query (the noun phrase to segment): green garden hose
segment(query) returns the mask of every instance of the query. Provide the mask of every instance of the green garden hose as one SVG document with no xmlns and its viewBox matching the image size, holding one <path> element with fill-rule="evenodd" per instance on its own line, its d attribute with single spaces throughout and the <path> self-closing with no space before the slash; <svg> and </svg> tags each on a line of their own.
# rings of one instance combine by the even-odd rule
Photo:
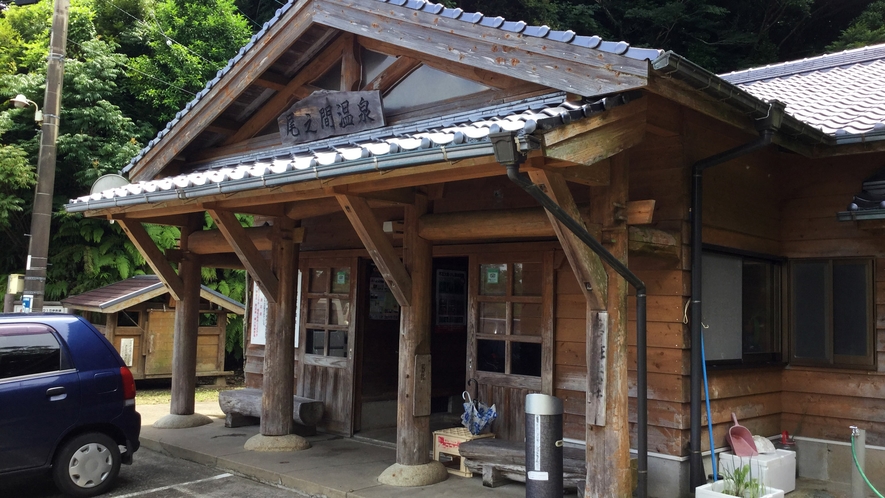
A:
<svg viewBox="0 0 885 498">
<path fill-rule="evenodd" d="M 880 498 L 885 498 L 871 483 L 865 474 L 860 465 L 858 461 L 855 446 L 855 439 L 857 435 L 856 428 L 853 428 L 851 439 L 851 449 L 854 462 L 860 474 L 863 478 L 866 483 L 873 492 Z"/>
</svg>

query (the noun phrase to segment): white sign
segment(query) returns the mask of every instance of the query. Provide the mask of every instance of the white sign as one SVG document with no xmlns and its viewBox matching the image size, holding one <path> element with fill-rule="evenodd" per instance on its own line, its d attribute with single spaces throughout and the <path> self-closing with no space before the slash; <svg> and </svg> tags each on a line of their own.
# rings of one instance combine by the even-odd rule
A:
<svg viewBox="0 0 885 498">
<path fill-rule="evenodd" d="M 268 303 L 267 299 L 256 283 L 253 283 L 253 295 L 251 310 L 250 344 L 259 345 L 265 345 L 265 341 L 267 325 Z"/>
<path fill-rule="evenodd" d="M 134 338 L 120 338 L 120 355 L 124 361 L 127 367 L 131 367 L 133 363 Z"/>
</svg>

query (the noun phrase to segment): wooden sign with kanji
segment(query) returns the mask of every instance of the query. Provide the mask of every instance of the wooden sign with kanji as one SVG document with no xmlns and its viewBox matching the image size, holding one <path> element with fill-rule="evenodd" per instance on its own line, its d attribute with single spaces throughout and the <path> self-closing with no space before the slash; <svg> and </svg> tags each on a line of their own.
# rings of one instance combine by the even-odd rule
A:
<svg viewBox="0 0 885 498">
<path fill-rule="evenodd" d="M 277 118 L 283 145 L 291 145 L 313 141 L 333 136 L 344 135 L 369 129 L 378 128 L 385 125 L 380 95 L 379 91 L 351 92 L 318 91 L 296 103 L 287 111 Z"/>
</svg>

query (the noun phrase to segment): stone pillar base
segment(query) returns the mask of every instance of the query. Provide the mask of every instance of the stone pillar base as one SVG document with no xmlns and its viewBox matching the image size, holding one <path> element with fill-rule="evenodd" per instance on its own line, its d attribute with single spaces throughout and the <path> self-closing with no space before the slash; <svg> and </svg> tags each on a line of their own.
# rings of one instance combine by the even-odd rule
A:
<svg viewBox="0 0 885 498">
<path fill-rule="evenodd" d="M 304 438 L 294 434 L 279 436 L 269 436 L 258 434 L 245 441 L 244 449 L 251 451 L 266 452 L 276 452 L 299 451 L 307 449 L 311 447 L 310 443 Z"/>
<path fill-rule="evenodd" d="M 176 429 L 191 428 L 206 425 L 211 423 L 212 419 L 204 415 L 198 414 L 183 415 L 173 414 L 168 414 L 157 420 L 153 425 L 154 428 L 163 429 Z"/>
<path fill-rule="evenodd" d="M 396 463 L 387 468 L 378 478 L 378 481 L 383 484 L 401 487 L 415 487 L 435 484 L 443 481 L 448 478 L 448 472 L 444 465 L 438 461 L 433 461 L 422 465 L 404 465 Z"/>
</svg>

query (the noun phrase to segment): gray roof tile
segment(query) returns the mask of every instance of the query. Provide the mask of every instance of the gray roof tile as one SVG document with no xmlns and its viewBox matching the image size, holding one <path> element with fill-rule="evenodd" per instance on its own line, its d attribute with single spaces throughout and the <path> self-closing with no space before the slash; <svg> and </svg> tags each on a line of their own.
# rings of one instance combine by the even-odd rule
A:
<svg viewBox="0 0 885 498">
<path fill-rule="evenodd" d="M 721 77 L 763 100 L 777 99 L 787 104 L 786 111 L 796 118 L 829 134 L 841 137 L 851 134 L 862 134 L 883 129 L 885 125 L 885 44 L 795 61 L 721 75 Z"/>
<path fill-rule="evenodd" d="M 429 13 L 474 24 L 479 23 L 484 26 L 535 37 L 546 37 L 553 41 L 609 52 L 640 60 L 653 59 L 660 55 L 661 51 L 654 49 L 638 49 L 630 47 L 626 42 L 603 42 L 599 36 L 576 36 L 570 31 L 552 31 L 546 26 L 529 26 L 522 21 L 507 21 L 501 17 L 486 17 L 480 12 L 466 13 L 460 9 L 446 8 L 442 5 L 424 0 L 377 0 L 377 1 L 414 10 L 422 10 Z M 294 6 L 296 0 L 291 0 L 277 10 L 275 16 L 263 25 L 262 29 L 252 37 L 247 45 L 241 48 L 237 55 L 232 58 L 225 67 L 219 70 L 214 78 L 207 83 L 206 87 L 189 102 L 178 118 L 182 117 L 217 84 L 219 80 L 231 70 L 233 66 L 241 61 L 245 53 L 255 46 L 257 40 L 263 37 L 274 24 L 278 22 L 282 15 Z M 134 159 L 121 171 L 125 172 L 133 168 L 140 158 Z M 143 153 L 154 146 L 156 142 L 148 144 Z M 168 130 L 178 122 L 166 126 Z"/>
</svg>

